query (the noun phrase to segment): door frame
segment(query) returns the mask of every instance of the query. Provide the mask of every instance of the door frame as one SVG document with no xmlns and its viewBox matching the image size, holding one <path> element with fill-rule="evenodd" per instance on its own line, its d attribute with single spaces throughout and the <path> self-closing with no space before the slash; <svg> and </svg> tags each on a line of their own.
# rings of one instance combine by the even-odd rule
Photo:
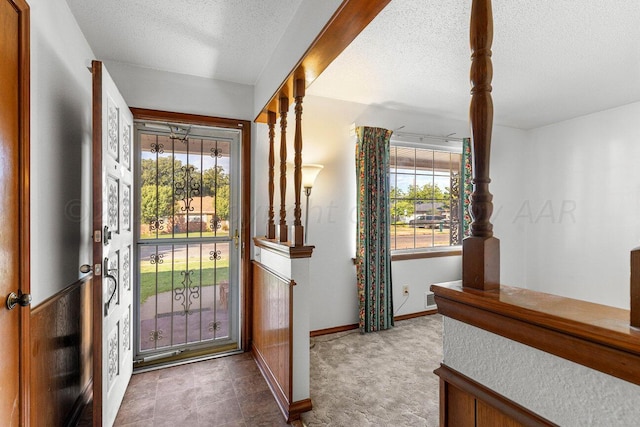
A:
<svg viewBox="0 0 640 427">
<path fill-rule="evenodd" d="M 242 129 L 241 147 L 240 152 L 241 157 L 240 196 L 241 209 L 240 228 L 242 246 L 240 256 L 240 283 L 242 283 L 242 295 L 241 308 L 242 312 L 241 323 L 241 348 L 245 351 L 250 351 L 251 317 L 251 304 L 252 274 L 250 254 L 251 240 L 250 230 L 251 210 L 251 121 L 241 120 L 156 110 L 130 107 L 134 120 L 160 121 L 234 129 Z"/>
</svg>

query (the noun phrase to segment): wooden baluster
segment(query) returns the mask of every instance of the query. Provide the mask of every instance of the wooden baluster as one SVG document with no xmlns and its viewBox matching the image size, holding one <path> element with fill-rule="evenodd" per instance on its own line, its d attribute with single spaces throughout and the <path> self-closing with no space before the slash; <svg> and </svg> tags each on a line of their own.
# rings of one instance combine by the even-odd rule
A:
<svg viewBox="0 0 640 427">
<path fill-rule="evenodd" d="M 631 251 L 631 258 L 630 303 L 630 325 L 633 327 L 640 328 L 640 248 L 636 248 Z"/>
<path fill-rule="evenodd" d="M 280 211 L 279 234 L 279 242 L 288 242 L 288 236 L 286 220 L 286 166 L 287 154 L 286 139 L 287 117 L 289 106 L 289 101 L 287 96 L 281 96 L 279 100 L 280 112 L 280 126 L 281 130 L 280 153 Z"/>
<path fill-rule="evenodd" d="M 302 113 L 303 109 L 302 105 L 302 101 L 305 94 L 305 80 L 301 78 L 295 80 L 293 94 L 295 101 L 295 128 L 294 149 L 295 153 L 294 160 L 294 187 L 295 194 L 294 217 L 294 234 L 293 239 L 295 246 L 302 246 L 304 243 L 304 229 L 301 222 L 301 197 L 302 171 L 301 167 L 302 163 Z"/>
<path fill-rule="evenodd" d="M 492 196 L 489 191 L 490 175 L 490 153 L 493 119 L 493 105 L 491 93 L 491 82 L 493 73 L 491 57 L 491 49 L 493 34 L 493 24 L 491 0 L 472 0 L 470 31 L 471 63 L 470 79 L 472 85 L 470 111 L 470 120 L 472 136 L 473 182 L 474 190 L 470 198 L 472 222 L 471 227 L 471 236 L 463 240 L 463 272 L 462 276 L 463 286 L 482 290 L 499 289 L 500 275 L 500 259 L 499 240 L 493 236 L 493 225 L 489 222 L 493 209 Z"/>
<path fill-rule="evenodd" d="M 269 200 L 268 222 L 267 229 L 267 239 L 275 239 L 276 235 L 274 217 L 274 169 L 275 163 L 274 148 L 276 113 L 272 111 L 268 111 L 267 116 L 267 120 L 269 131 L 269 155 L 268 159 L 269 165 L 269 180 L 268 184 Z"/>
</svg>

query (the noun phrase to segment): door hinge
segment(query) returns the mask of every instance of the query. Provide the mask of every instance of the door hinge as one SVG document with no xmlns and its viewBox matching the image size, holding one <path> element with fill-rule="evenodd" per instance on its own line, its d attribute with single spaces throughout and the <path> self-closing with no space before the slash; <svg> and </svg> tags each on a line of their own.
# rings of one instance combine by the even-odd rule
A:
<svg viewBox="0 0 640 427">
<path fill-rule="evenodd" d="M 95 243 L 100 243 L 102 239 L 102 234 L 100 230 L 95 230 L 94 233 L 93 238 Z"/>
</svg>

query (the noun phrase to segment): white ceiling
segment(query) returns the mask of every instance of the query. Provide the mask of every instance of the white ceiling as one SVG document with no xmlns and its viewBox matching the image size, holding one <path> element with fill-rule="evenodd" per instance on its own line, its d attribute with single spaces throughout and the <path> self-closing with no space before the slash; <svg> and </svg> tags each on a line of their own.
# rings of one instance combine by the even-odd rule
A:
<svg viewBox="0 0 640 427">
<path fill-rule="evenodd" d="M 494 0 L 493 91 L 496 124 L 528 129 L 640 100 L 640 0 Z M 66 0 L 97 57 L 143 67 L 248 84 L 255 84 L 301 0 L 131 0 L 124 2 L 113 0 Z M 471 0 L 392 0 L 387 7 L 308 89 L 307 94 L 467 120 L 469 101 L 469 21 Z"/>
<path fill-rule="evenodd" d="M 141 67 L 253 85 L 257 80 L 302 0 L 66 0 L 69 6 L 97 58 L 101 60 L 111 60 Z"/>
</svg>

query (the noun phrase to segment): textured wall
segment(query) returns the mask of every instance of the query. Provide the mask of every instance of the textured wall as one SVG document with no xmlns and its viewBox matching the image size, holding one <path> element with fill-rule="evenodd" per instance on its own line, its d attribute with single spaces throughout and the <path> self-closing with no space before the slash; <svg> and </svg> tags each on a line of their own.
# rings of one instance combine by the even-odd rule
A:
<svg viewBox="0 0 640 427">
<path fill-rule="evenodd" d="M 444 340 L 444 363 L 450 367 L 538 414 L 562 426 L 637 426 L 640 419 L 640 386 L 636 385 L 502 337 L 467 324 L 445 317 L 443 322 Z"/>
</svg>

